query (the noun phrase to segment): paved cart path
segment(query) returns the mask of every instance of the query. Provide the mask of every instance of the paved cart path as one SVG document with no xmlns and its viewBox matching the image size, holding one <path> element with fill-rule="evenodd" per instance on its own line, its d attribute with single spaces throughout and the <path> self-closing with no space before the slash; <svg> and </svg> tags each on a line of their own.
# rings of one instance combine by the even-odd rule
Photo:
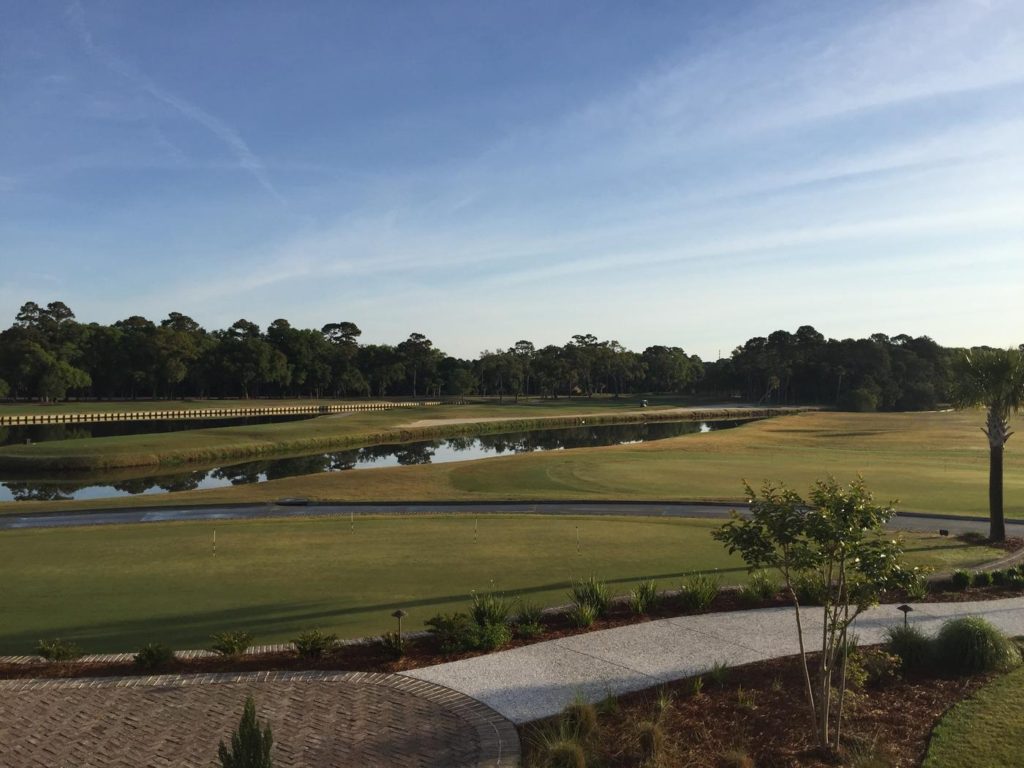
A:
<svg viewBox="0 0 1024 768">
<path fill-rule="evenodd" d="M 798 653 L 798 644 L 792 608 L 775 608 L 664 619 L 555 640 L 404 673 L 409 677 L 440 684 L 476 699 L 518 724 L 555 714 L 579 695 L 594 703 L 610 694 L 621 694 L 700 674 L 718 663 L 737 665 Z M 1024 597 L 980 602 L 917 604 L 910 616 L 913 623 L 932 634 L 947 618 L 980 614 L 1011 635 L 1024 635 Z M 882 605 L 869 610 L 858 619 L 855 630 L 864 645 L 882 641 L 886 628 L 903 621 L 894 605 Z M 821 611 L 808 607 L 802 614 L 810 644 L 821 631 Z"/>
</svg>

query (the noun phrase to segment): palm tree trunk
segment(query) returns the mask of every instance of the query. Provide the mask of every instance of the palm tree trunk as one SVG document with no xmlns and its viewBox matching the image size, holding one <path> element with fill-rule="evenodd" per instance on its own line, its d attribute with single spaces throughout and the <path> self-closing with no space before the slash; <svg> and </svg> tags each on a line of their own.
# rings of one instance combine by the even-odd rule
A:
<svg viewBox="0 0 1024 768">
<path fill-rule="evenodd" d="M 989 505 L 990 509 L 990 540 L 994 542 L 1005 542 L 1005 528 L 1003 502 L 1003 446 L 990 445 Z"/>
</svg>

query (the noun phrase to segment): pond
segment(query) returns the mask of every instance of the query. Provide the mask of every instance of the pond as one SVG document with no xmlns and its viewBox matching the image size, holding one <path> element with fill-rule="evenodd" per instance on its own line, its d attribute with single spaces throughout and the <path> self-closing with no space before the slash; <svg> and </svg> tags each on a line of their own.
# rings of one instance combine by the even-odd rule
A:
<svg viewBox="0 0 1024 768">
<path fill-rule="evenodd" d="M 255 425 L 303 420 L 316 418 L 317 414 L 304 415 L 258 416 L 235 418 L 215 418 L 207 419 L 95 422 L 88 423 L 0 426 L 0 446 L 42 442 L 154 433 L 161 433 L 210 428 Z"/>
<path fill-rule="evenodd" d="M 247 484 L 315 473 L 477 460 L 500 455 L 648 442 L 690 434 L 699 434 L 738 426 L 751 420 L 706 422 L 674 421 L 545 429 L 472 437 L 463 437 L 395 444 L 386 444 L 331 452 L 247 462 L 170 474 L 113 478 L 110 474 L 68 473 L 60 477 L 25 480 L 10 478 L 0 482 L 0 501 L 23 500 L 86 499 L 160 493 Z"/>
</svg>

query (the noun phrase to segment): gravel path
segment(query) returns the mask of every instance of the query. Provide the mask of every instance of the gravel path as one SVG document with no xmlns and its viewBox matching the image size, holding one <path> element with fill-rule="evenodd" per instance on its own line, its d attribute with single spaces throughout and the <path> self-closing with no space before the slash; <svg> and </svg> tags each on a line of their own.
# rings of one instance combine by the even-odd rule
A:
<svg viewBox="0 0 1024 768">
<path fill-rule="evenodd" d="M 410 677 L 443 685 L 480 701 L 517 724 L 556 714 L 579 695 L 594 703 L 610 694 L 622 694 L 702 673 L 718 662 L 732 666 L 798 653 L 798 644 L 792 608 L 776 608 L 665 619 L 550 641 L 511 650 L 407 672 Z M 972 603 L 930 603 L 915 605 L 910 621 L 931 634 L 948 618 L 980 614 L 1011 635 L 1024 635 L 1024 597 Z M 882 641 L 886 628 L 902 621 L 902 614 L 891 604 L 870 609 L 857 620 L 856 631 L 864 645 Z M 821 635 L 821 610 L 805 609 L 803 614 L 808 639 Z"/>
</svg>

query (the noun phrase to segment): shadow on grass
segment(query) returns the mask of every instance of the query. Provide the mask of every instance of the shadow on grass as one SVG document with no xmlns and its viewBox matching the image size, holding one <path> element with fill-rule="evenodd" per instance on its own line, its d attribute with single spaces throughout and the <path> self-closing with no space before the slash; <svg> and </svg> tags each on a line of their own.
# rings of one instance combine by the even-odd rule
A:
<svg viewBox="0 0 1024 768">
<path fill-rule="evenodd" d="M 468 609 L 471 598 L 470 592 L 432 596 L 416 600 L 384 602 L 346 607 L 332 607 L 324 601 L 297 603 L 278 602 L 243 605 L 233 608 L 186 612 L 170 615 L 126 617 L 120 620 L 101 623 L 61 625 L 46 631 L 45 638 L 57 636 L 75 642 L 87 653 L 122 652 L 134 650 L 149 642 L 162 642 L 178 649 L 195 649 L 209 647 L 211 634 L 229 631 L 245 631 L 253 634 L 255 644 L 271 642 L 273 638 L 290 637 L 313 627 L 332 627 L 346 636 L 379 634 L 393 629 L 392 612 L 399 608 L 406 610 L 428 609 L 425 614 Z M 41 638 L 39 630 L 9 631 L 0 631 L 0 654 L 30 654 Z M 707 571 L 687 570 L 668 573 L 650 573 L 605 580 L 609 585 L 633 583 L 650 579 L 661 582 L 683 578 Z M 559 581 L 502 591 L 514 598 L 570 589 L 571 581 Z M 347 632 L 337 625 L 339 620 L 358 616 L 362 620 Z M 744 572 L 743 566 L 713 571 L 719 574 Z M 367 630 L 367 617 L 378 615 L 380 621 Z M 551 604 L 567 602 L 567 597 L 547 602 Z"/>
</svg>

